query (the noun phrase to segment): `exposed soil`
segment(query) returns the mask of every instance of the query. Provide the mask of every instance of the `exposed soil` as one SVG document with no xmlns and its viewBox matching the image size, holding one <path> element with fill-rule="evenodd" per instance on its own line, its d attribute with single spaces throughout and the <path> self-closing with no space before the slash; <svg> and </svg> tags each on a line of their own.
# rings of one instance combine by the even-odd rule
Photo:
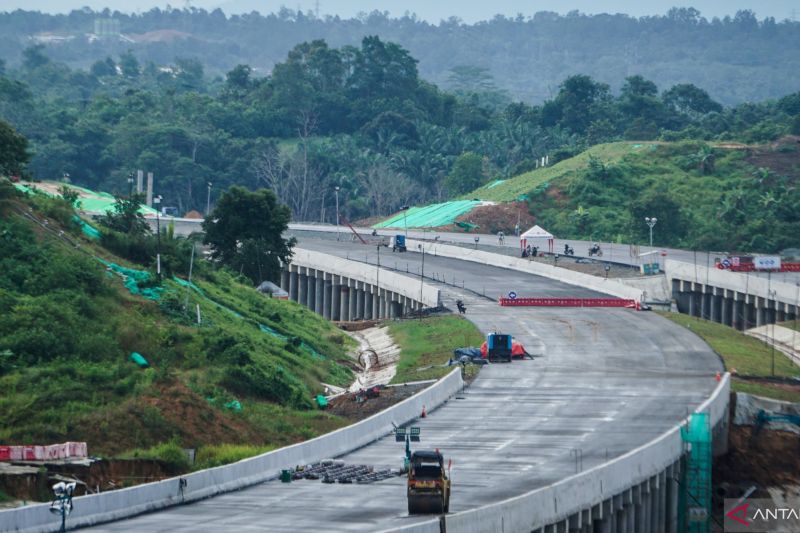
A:
<svg viewBox="0 0 800 533">
<path fill-rule="evenodd" d="M 767 168 L 778 174 L 788 176 L 795 178 L 800 178 L 800 136 L 787 136 L 780 139 L 768 146 L 760 147 L 753 147 L 746 159 L 747 162 L 756 167 L 762 167 Z"/>
<path fill-rule="evenodd" d="M 479 226 L 478 232 L 493 234 L 502 231 L 508 236 L 513 236 L 516 225 L 519 219 L 520 232 L 524 231 L 533 226 L 537 220 L 528 211 L 527 204 L 520 202 L 513 202 L 493 205 L 478 206 L 455 220 L 459 222 L 468 222 Z M 463 231 L 458 226 L 452 225 L 436 229 L 440 231 Z"/>
<path fill-rule="evenodd" d="M 794 433 L 762 429 L 756 434 L 753 427 L 732 425 L 729 438 L 730 452 L 717 460 L 714 466 L 713 478 L 717 486 L 727 484 L 731 486 L 742 485 L 756 485 L 758 489 L 774 486 L 796 485 L 800 480 L 800 435 Z"/>
<path fill-rule="evenodd" d="M 27 501 L 48 501 L 52 498 L 51 485 L 59 481 L 74 480 L 78 482 L 75 491 L 76 496 L 96 492 L 99 488 L 101 492 L 164 479 L 171 475 L 161 462 L 153 460 L 138 459 L 134 460 L 97 460 L 90 464 L 62 462 L 51 463 L 15 462 L 14 465 L 30 465 L 28 473 L 20 473 L 6 470 L 19 470 L 19 466 L 0 469 L 0 490 L 18 500 Z M 14 504 L 8 507 L 18 506 Z"/>
<path fill-rule="evenodd" d="M 113 455 L 137 447 L 149 447 L 155 442 L 164 442 L 176 436 L 186 447 L 198 447 L 204 444 L 217 444 L 221 442 L 263 443 L 263 439 L 248 423 L 213 406 L 209 402 L 179 382 L 157 387 L 157 394 L 144 395 L 133 398 L 112 409 L 85 417 L 75 428 L 75 440 L 86 440 L 91 454 Z"/>
<path fill-rule="evenodd" d="M 395 387 L 381 388 L 377 398 L 369 398 L 362 402 L 356 401 L 356 393 L 348 393 L 332 399 L 326 412 L 340 416 L 352 422 L 358 421 L 369 417 L 410 397 L 429 385 L 427 383 L 420 385 L 408 385 Z"/>
</svg>

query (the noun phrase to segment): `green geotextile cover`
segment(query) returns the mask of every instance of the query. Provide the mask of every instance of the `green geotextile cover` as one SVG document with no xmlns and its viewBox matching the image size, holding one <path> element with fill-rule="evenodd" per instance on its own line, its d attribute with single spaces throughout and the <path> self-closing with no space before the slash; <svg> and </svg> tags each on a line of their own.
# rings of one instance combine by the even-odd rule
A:
<svg viewBox="0 0 800 533">
<path fill-rule="evenodd" d="M 141 296 L 150 300 L 159 301 L 164 291 L 164 287 L 140 287 L 140 285 L 147 284 L 151 278 L 150 272 L 127 268 L 120 265 L 96 258 L 111 271 L 123 277 L 123 284 L 132 294 Z"/>
<path fill-rule="evenodd" d="M 142 355 L 137 352 L 132 352 L 130 356 L 130 360 L 137 364 L 139 366 L 143 368 L 149 367 L 149 363 Z"/>
<path fill-rule="evenodd" d="M 70 184 L 58 184 L 68 186 L 70 188 L 88 196 L 81 196 L 78 200 L 78 208 L 82 211 L 102 214 L 112 210 L 115 200 L 114 196 L 105 192 L 99 192 Z M 17 189 L 27 193 L 33 193 L 37 192 L 50 195 L 49 193 L 34 186 L 32 187 L 19 183 L 14 183 Z M 140 214 L 155 216 L 156 210 L 142 204 L 139 209 Z"/>
<path fill-rule="evenodd" d="M 375 228 L 417 228 L 446 226 L 454 223 L 456 218 L 468 212 L 481 203 L 475 200 L 457 200 L 420 207 L 413 207 L 373 226 Z"/>
<path fill-rule="evenodd" d="M 76 215 L 72 218 L 76 223 L 80 225 L 82 232 L 88 237 L 94 240 L 99 240 L 101 237 L 101 232 Z"/>
</svg>

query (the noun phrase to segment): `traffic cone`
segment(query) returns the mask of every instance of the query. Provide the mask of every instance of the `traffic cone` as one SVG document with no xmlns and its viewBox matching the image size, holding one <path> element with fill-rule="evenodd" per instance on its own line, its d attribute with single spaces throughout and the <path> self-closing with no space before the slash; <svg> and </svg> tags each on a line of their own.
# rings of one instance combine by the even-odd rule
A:
<svg viewBox="0 0 800 533">
<path fill-rule="evenodd" d="M 423 405 L 423 406 L 420 418 L 426 418 L 427 414 L 425 405 Z"/>
<path fill-rule="evenodd" d="M 718 382 L 721 381 L 721 375 L 719 371 L 717 371 L 715 376 L 715 380 Z"/>
</svg>

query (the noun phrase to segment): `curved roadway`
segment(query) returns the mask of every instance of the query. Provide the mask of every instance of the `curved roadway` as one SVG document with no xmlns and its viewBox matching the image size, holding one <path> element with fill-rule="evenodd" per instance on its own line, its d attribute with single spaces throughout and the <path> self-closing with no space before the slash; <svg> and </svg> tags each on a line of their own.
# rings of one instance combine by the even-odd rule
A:
<svg viewBox="0 0 800 533">
<path fill-rule="evenodd" d="M 465 289 L 440 284 L 444 303 L 453 309 L 456 297 L 466 301 L 467 317 L 485 333 L 496 329 L 512 333 L 536 358 L 484 367 L 476 381 L 465 392 L 417 423 L 422 429 L 422 448 L 440 448 L 453 462 L 453 494 L 450 511 L 456 512 L 514 496 L 551 483 L 640 446 L 675 425 L 710 394 L 716 385 L 714 374 L 723 368 L 716 355 L 698 337 L 655 314 L 621 309 L 561 308 L 500 308 L 494 300 L 480 295 L 484 291 L 494 297 L 514 289 L 520 296 L 601 296 L 590 291 L 519 272 L 425 255 L 425 274 L 463 281 Z M 429 518 L 407 516 L 404 478 L 394 478 L 369 485 L 327 485 L 317 481 L 269 482 L 207 500 L 94 528 L 98 531 L 299 531 L 373 531 L 398 527 Z M 389 436 L 341 458 L 347 462 L 399 468 L 404 447 Z M 300 247 L 375 263 L 375 247 L 303 237 Z M 421 254 L 382 252 L 381 263 L 419 273 Z"/>
</svg>

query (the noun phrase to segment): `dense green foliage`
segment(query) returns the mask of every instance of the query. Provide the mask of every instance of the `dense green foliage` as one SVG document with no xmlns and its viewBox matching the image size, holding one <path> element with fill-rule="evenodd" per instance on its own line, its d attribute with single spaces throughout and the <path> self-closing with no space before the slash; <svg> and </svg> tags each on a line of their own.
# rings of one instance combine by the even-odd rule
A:
<svg viewBox="0 0 800 533">
<path fill-rule="evenodd" d="M 160 301 L 153 302 L 134 296 L 92 255 L 139 269 L 94 243 L 83 239 L 76 228 L 63 226 L 51 217 L 47 225 L 38 225 L 21 215 L 32 207 L 36 218 L 45 216 L 45 210 L 71 209 L 65 201 L 40 197 L 18 198 L 8 183 L 0 180 L 0 309 L 0 408 L 5 415 L 0 423 L 0 442 L 42 442 L 66 440 L 87 440 L 93 453 L 113 452 L 136 447 L 146 447 L 176 438 L 185 446 L 223 442 L 283 445 L 341 425 L 341 421 L 313 411 L 312 396 L 323 389 L 319 382 L 349 384 L 350 371 L 340 365 L 347 342 L 346 337 L 321 318 L 294 303 L 268 299 L 226 271 L 195 266 L 196 291 L 165 278 Z M 141 369 L 128 359 L 133 351 L 143 354 L 151 368 Z M 229 411 L 224 405 L 237 398 L 245 408 L 240 412 Z M 64 241 L 61 231 L 80 244 L 79 249 Z M 197 305 L 203 323 L 196 322 Z"/>
<path fill-rule="evenodd" d="M 27 150 L 27 139 L 15 131 L 7 122 L 0 120 L 0 175 L 19 175 L 23 173 L 23 170 L 30 157 Z"/>
<path fill-rule="evenodd" d="M 49 44 L 47 53 L 58 60 L 102 75 L 114 69 L 107 56 L 127 58 L 121 66 L 126 75 L 135 75 L 136 59 L 141 64 L 167 65 L 183 57 L 182 84 L 195 82 L 196 59 L 214 73 L 226 73 L 239 64 L 247 64 L 262 72 L 270 72 L 299 42 L 323 39 L 335 46 L 357 46 L 366 35 L 378 35 L 383 40 L 399 43 L 419 59 L 419 71 L 426 80 L 455 91 L 496 87 L 512 98 L 542 104 L 563 79 L 576 72 L 584 73 L 620 89 L 626 76 L 637 72 L 665 87 L 687 82 L 707 89 L 714 98 L 729 105 L 778 97 L 797 89 L 800 79 L 800 58 L 796 52 L 800 22 L 757 19 L 752 11 L 741 11 L 729 17 L 706 19 L 694 8 L 674 8 L 662 16 L 633 17 L 622 14 L 585 15 L 575 11 L 563 16 L 552 12 L 526 12 L 515 17 L 498 16 L 475 24 L 464 24 L 456 16 L 434 25 L 410 15 L 395 19 L 377 11 L 351 19 L 335 17 L 316 18 L 312 13 L 283 8 L 274 14 L 247 13 L 228 17 L 219 9 L 209 12 L 192 6 L 181 9 L 169 8 L 131 14 L 82 8 L 58 16 L 23 10 L 0 14 L 0 56 L 11 66 L 38 60 L 23 53 L 31 35 L 47 32 L 66 38 Z M 95 19 L 112 17 L 119 22 L 120 30 L 128 39 L 108 37 L 93 41 L 86 37 L 94 31 Z"/>
<path fill-rule="evenodd" d="M 28 169 L 37 179 L 57 179 L 67 172 L 74 183 L 126 195 L 129 175 L 137 168 L 154 172 L 162 205 L 204 211 L 209 193 L 213 202 L 231 185 L 272 188 L 279 202 L 290 206 L 294 220 L 334 221 L 334 187 L 339 186 L 340 212 L 349 220 L 390 213 L 402 205 L 441 200 L 490 180 L 506 178 L 535 168 L 543 155 L 553 162 L 570 156 L 593 144 L 625 138 L 678 140 L 683 139 L 769 141 L 789 132 L 800 123 L 800 96 L 793 94 L 779 100 L 724 108 L 701 88 L 683 83 L 660 90 L 654 82 L 636 75 L 625 78 L 620 94 L 585 74 L 565 78 L 553 98 L 536 107 L 502 98 L 479 68 L 460 68 L 452 75 L 459 85 L 454 94 L 447 94 L 419 78 L 416 59 L 399 45 L 368 36 L 356 47 L 333 48 L 319 40 L 299 44 L 265 77 L 258 77 L 249 65 L 237 65 L 222 78 L 210 80 L 197 60 L 177 59 L 169 66 L 140 62 L 131 51 L 81 72 L 47 57 L 54 50 L 36 46 L 25 49 L 25 62 L 0 74 L 0 115 L 28 137 L 34 154 Z M 467 87 L 470 76 L 478 81 L 475 87 Z"/>
</svg>

